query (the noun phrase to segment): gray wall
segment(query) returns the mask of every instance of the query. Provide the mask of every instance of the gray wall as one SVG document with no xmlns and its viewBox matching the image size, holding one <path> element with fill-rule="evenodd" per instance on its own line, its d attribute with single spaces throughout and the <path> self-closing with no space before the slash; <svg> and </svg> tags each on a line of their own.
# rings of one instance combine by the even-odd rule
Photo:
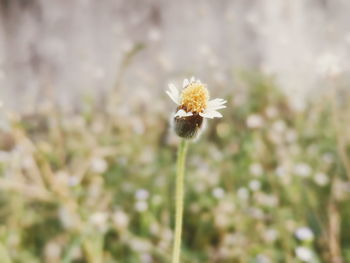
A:
<svg viewBox="0 0 350 263">
<path fill-rule="evenodd" d="M 275 75 L 283 89 L 297 98 L 302 97 L 313 92 L 315 87 L 321 88 L 328 71 L 349 73 L 350 49 L 350 0 L 232 0 L 213 1 L 209 0 L 188 1 L 116 0 L 0 0 L 0 96 L 6 105 L 15 109 L 32 110 L 35 105 L 48 99 L 67 107 L 80 103 L 81 94 L 100 94 L 115 87 L 123 59 L 135 45 L 143 44 L 143 48 L 134 56 L 123 73 L 121 85 L 117 87 L 123 96 L 139 96 L 146 94 L 158 94 L 170 79 L 178 83 L 185 76 L 195 75 L 212 86 L 224 89 L 228 92 L 232 92 L 234 88 L 234 73 L 242 69 L 256 69 Z"/>
</svg>

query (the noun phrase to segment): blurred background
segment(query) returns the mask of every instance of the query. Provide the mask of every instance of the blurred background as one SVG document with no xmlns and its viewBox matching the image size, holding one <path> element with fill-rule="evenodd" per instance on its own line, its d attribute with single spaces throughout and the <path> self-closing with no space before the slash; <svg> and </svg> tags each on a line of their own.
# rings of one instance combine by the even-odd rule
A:
<svg viewBox="0 0 350 263">
<path fill-rule="evenodd" d="M 229 100 L 222 119 L 211 121 L 200 140 L 191 145 L 187 163 L 184 234 L 182 262 L 237 262 L 272 263 L 317 262 L 350 263 L 350 114 L 349 95 L 350 73 L 350 2 L 346 0 L 264 0 L 179 1 L 65 0 L 0 0 L 0 262 L 95 263 L 105 262 L 109 263 L 168 262 L 172 246 L 174 178 L 177 145 L 179 141 L 169 127 L 169 116 L 176 109 L 164 92 L 169 81 L 180 87 L 184 78 L 195 76 L 207 84 L 212 97 L 221 97 Z"/>
</svg>

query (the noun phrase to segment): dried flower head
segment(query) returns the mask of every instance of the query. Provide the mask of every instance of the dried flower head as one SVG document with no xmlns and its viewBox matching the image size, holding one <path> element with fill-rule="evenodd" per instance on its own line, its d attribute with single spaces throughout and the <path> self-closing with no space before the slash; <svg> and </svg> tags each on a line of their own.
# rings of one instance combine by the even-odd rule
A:
<svg viewBox="0 0 350 263">
<path fill-rule="evenodd" d="M 211 119 L 216 117 L 221 118 L 222 116 L 217 110 L 225 107 L 226 100 L 217 98 L 218 99 L 209 100 L 209 91 L 204 84 L 192 77 L 190 81 L 186 78 L 183 83 L 183 89 L 180 93 L 174 84 L 169 84 L 169 90 L 166 92 L 171 99 L 178 105 L 175 115 L 173 117 L 175 131 L 178 136 L 189 139 L 195 138 L 203 125 L 205 117 Z"/>
</svg>

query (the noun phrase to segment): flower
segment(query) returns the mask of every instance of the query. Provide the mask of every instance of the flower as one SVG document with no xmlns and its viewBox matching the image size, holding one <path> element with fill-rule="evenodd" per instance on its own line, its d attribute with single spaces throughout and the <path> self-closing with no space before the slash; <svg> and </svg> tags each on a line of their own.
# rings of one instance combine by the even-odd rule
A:
<svg viewBox="0 0 350 263">
<path fill-rule="evenodd" d="M 311 229 L 307 227 L 300 227 L 295 231 L 295 235 L 299 240 L 304 241 L 309 241 L 313 240 L 314 236 L 314 235 Z"/>
<path fill-rule="evenodd" d="M 129 217 L 124 211 L 120 210 L 117 210 L 113 215 L 112 219 L 115 225 L 118 229 L 123 229 L 127 227 L 129 223 Z"/>
<path fill-rule="evenodd" d="M 148 208 L 148 203 L 142 200 L 143 201 L 138 201 L 136 202 L 134 208 L 135 206 L 135 210 L 139 212 L 143 212 L 147 210 Z"/>
<path fill-rule="evenodd" d="M 278 239 L 279 233 L 276 229 L 270 228 L 266 230 L 263 235 L 264 239 L 268 242 L 274 242 Z"/>
<path fill-rule="evenodd" d="M 329 179 L 327 174 L 319 172 L 314 175 L 314 181 L 320 186 L 324 186 L 328 184 L 329 183 Z"/>
<path fill-rule="evenodd" d="M 310 175 L 312 171 L 311 167 L 306 163 L 299 163 L 295 165 L 294 170 L 295 174 L 301 177 L 306 177 L 310 176 Z"/>
<path fill-rule="evenodd" d="M 261 254 L 258 254 L 256 257 L 255 262 L 258 263 L 270 263 L 271 261 L 269 257 L 265 255 Z"/>
<path fill-rule="evenodd" d="M 205 85 L 193 77 L 189 80 L 185 79 L 183 83 L 183 88 L 181 92 L 172 84 L 169 84 L 169 89 L 166 93 L 178 106 L 173 117 L 175 131 L 178 136 L 189 139 L 196 137 L 202 126 L 205 118 L 221 118 L 223 115 L 216 110 L 226 108 L 224 104 L 228 101 L 218 98 L 209 101 L 209 92 Z"/>
<path fill-rule="evenodd" d="M 257 180 L 253 180 L 249 182 L 249 188 L 253 191 L 258 191 L 261 187 L 261 182 Z"/>
<path fill-rule="evenodd" d="M 310 249 L 306 247 L 300 246 L 295 249 L 296 256 L 302 261 L 305 262 L 312 262 L 314 257 L 313 254 L 313 253 Z"/>
<path fill-rule="evenodd" d="M 253 129 L 257 128 L 261 128 L 264 124 L 264 119 L 258 114 L 252 114 L 247 117 L 246 124 L 249 128 Z"/>
<path fill-rule="evenodd" d="M 92 214 L 89 219 L 90 223 L 96 227 L 101 231 L 103 232 L 106 231 L 107 227 L 107 221 L 109 216 L 108 213 L 104 212 L 96 212 Z"/>
<path fill-rule="evenodd" d="M 138 200 L 144 200 L 148 199 L 149 195 L 149 192 L 147 190 L 143 189 L 138 189 L 140 190 L 137 190 L 135 194 L 135 198 Z"/>
<path fill-rule="evenodd" d="M 247 188 L 242 187 L 237 190 L 237 195 L 239 199 L 243 200 L 247 200 L 249 197 L 249 192 Z"/>
<path fill-rule="evenodd" d="M 93 158 L 91 161 L 91 167 L 94 172 L 99 173 L 104 173 L 108 168 L 108 163 L 102 158 Z"/>
<path fill-rule="evenodd" d="M 212 190 L 212 195 L 217 199 L 221 199 L 225 196 L 225 192 L 224 189 L 220 188 L 221 187 L 217 187 Z"/>
<path fill-rule="evenodd" d="M 259 163 L 252 163 L 249 167 L 249 169 L 250 173 L 254 175 L 255 176 L 261 176 L 263 173 L 263 168 L 261 164 Z"/>
</svg>

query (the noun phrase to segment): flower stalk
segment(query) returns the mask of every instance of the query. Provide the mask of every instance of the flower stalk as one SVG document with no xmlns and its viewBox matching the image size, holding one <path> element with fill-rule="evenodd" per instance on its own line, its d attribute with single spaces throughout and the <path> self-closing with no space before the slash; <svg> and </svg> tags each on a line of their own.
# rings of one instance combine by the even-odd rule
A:
<svg viewBox="0 0 350 263">
<path fill-rule="evenodd" d="M 185 165 L 186 155 L 188 147 L 188 140 L 182 139 L 178 149 L 177 162 L 176 177 L 175 210 L 175 221 L 174 242 L 172 259 L 172 263 L 180 263 L 181 240 L 182 230 L 183 216 L 184 196 L 184 183 Z"/>
</svg>

